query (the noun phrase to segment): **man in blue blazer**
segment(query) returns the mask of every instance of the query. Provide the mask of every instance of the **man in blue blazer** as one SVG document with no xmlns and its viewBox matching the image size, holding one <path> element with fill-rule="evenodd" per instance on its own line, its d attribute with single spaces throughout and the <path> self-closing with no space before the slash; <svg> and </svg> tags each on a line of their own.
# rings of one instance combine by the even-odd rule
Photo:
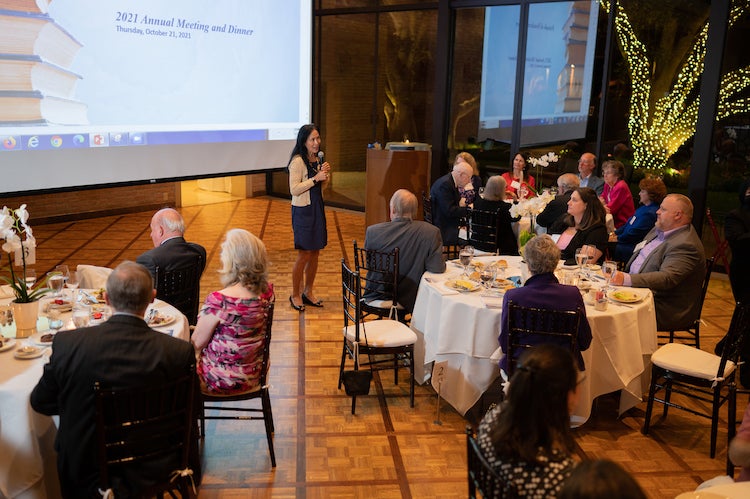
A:
<svg viewBox="0 0 750 499">
<path fill-rule="evenodd" d="M 53 339 L 52 354 L 40 380 L 31 394 L 30 401 L 35 411 L 48 415 L 61 415 L 55 445 L 58 455 L 58 470 L 62 495 L 67 498 L 94 497 L 98 486 L 98 458 L 96 450 L 94 384 L 97 380 L 106 388 L 121 388 L 151 384 L 157 385 L 185 375 L 195 362 L 194 351 L 190 343 L 150 329 L 144 320 L 144 315 L 155 294 L 152 278 L 144 267 L 133 262 L 124 262 L 113 270 L 107 281 L 105 299 L 113 310 L 113 316 L 103 324 L 71 331 L 60 331 Z M 156 469 L 141 468 L 135 473 L 124 472 L 114 478 L 116 497 L 129 497 L 157 480 Z"/>
<path fill-rule="evenodd" d="M 458 187 L 470 183 L 473 172 L 471 166 L 464 162 L 454 164 L 452 171 L 436 180 L 432 187 L 430 192 L 432 207 L 433 224 L 440 229 L 443 244 L 447 245 L 459 243 L 458 233 L 460 224 L 467 214 L 466 200 L 459 195 Z"/>
</svg>

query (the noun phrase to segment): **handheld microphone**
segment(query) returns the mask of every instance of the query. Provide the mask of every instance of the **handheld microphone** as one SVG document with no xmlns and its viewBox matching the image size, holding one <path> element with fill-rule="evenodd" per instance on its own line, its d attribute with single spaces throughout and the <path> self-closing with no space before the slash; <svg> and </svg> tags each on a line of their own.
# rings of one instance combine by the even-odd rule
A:
<svg viewBox="0 0 750 499">
<path fill-rule="evenodd" d="M 322 166 L 324 162 L 324 159 L 325 155 L 323 151 L 319 151 L 317 154 L 319 165 Z"/>
</svg>

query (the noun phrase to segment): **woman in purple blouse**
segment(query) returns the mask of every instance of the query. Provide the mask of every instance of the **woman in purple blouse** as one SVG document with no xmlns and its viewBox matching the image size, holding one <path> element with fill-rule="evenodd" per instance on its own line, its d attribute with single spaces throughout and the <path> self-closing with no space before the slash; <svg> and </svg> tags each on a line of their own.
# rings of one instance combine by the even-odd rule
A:
<svg viewBox="0 0 750 499">
<path fill-rule="evenodd" d="M 269 305 L 274 301 L 273 286 L 268 281 L 267 267 L 268 261 L 266 249 L 262 241 L 248 231 L 240 229 L 231 229 L 226 235 L 221 247 L 221 281 L 225 288 L 208 295 L 201 310 L 192 339 L 198 358 L 197 370 L 203 392 L 215 395 L 232 395 L 259 390 L 263 352 L 264 331 L 268 315 Z"/>
</svg>

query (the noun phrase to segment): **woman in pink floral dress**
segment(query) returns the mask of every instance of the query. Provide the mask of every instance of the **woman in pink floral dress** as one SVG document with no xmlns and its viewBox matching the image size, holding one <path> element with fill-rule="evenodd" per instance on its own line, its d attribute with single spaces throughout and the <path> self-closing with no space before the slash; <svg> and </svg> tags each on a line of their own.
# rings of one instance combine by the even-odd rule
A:
<svg viewBox="0 0 750 499">
<path fill-rule="evenodd" d="M 208 295 L 201 310 L 192 339 L 198 358 L 197 371 L 200 379 L 202 392 L 214 395 L 232 395 L 256 391 L 259 387 L 263 350 L 264 329 L 268 315 L 269 306 L 274 299 L 273 287 L 267 280 L 267 267 L 268 259 L 266 249 L 262 241 L 247 231 L 240 229 L 231 229 L 227 233 L 221 248 L 221 281 L 225 288 Z"/>
</svg>

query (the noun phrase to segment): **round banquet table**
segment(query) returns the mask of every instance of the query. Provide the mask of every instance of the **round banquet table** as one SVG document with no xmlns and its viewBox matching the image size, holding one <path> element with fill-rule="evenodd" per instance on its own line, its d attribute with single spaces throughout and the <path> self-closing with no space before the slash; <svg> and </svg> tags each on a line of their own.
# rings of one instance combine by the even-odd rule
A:
<svg viewBox="0 0 750 499">
<path fill-rule="evenodd" d="M 502 317 L 501 311 L 502 297 L 484 297 L 481 290 L 472 292 L 459 292 L 447 287 L 444 281 L 460 276 L 463 267 L 450 261 L 444 274 L 437 274 L 426 272 L 421 280 L 410 326 L 418 336 L 415 348 L 415 379 L 422 384 L 430 379 L 432 362 L 447 361 L 447 372 L 441 387 L 441 396 L 463 415 L 476 403 L 500 373 L 498 363 L 502 356 L 498 343 Z M 579 397 L 570 422 L 576 427 L 589 419 L 592 401 L 599 395 L 621 390 L 620 414 L 640 402 L 648 377 L 647 368 L 650 356 L 657 349 L 657 333 L 653 295 L 648 289 L 631 288 L 642 299 L 636 303 L 622 304 L 610 300 L 606 311 L 597 311 L 592 304 L 586 304 L 586 313 L 592 332 L 591 347 L 582 352 L 586 370 L 578 390 Z M 504 277 L 517 276 L 523 280 L 528 271 L 520 256 L 483 256 L 474 259 L 486 263 L 505 259 L 509 265 Z M 593 279 L 593 287 L 604 286 L 604 280 Z"/>
<path fill-rule="evenodd" d="M 51 347 L 39 347 L 45 349 L 41 357 L 25 360 L 16 359 L 13 354 L 19 346 L 35 345 L 30 338 L 15 340 L 13 347 L 0 353 L 0 498 L 60 498 L 54 443 L 56 432 L 56 419 L 38 413 L 31 408 L 29 401 L 30 394 L 40 378 L 51 351 Z M 187 318 L 166 302 L 156 300 L 148 307 L 157 309 L 160 314 L 173 317 L 174 321 L 154 329 L 189 342 L 190 332 Z M 0 326 L 0 335 L 11 338 L 15 336 L 15 324 Z M 65 324 L 61 330 L 74 329 L 71 311 L 60 314 Z M 42 315 L 37 322 L 37 330 L 45 333 L 49 328 L 47 318 Z M 10 297 L 0 298 L 0 306 L 5 306 L 11 301 Z M 45 298 L 40 305 L 40 315 L 45 304 L 49 299 Z"/>
</svg>

